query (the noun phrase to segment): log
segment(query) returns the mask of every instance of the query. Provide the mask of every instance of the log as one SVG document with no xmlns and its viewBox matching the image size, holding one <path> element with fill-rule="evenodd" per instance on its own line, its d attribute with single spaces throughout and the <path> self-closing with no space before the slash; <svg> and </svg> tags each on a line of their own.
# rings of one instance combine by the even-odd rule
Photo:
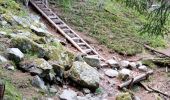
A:
<svg viewBox="0 0 170 100">
<path fill-rule="evenodd" d="M 119 85 L 118 88 L 121 89 L 124 87 L 126 87 L 130 85 L 131 84 L 137 83 L 145 79 L 150 75 L 153 74 L 153 70 L 149 71 L 136 77 L 129 80 Z M 132 82 L 132 80 L 133 80 L 133 81 Z"/>
<path fill-rule="evenodd" d="M 148 86 L 140 82 L 140 84 L 143 88 L 149 92 L 153 92 L 161 94 L 169 98 L 170 98 L 170 95 L 167 94 L 157 89 L 155 89 L 151 87 L 148 85 Z"/>
<path fill-rule="evenodd" d="M 164 53 L 153 48 L 145 44 L 144 43 L 144 47 L 149 50 L 153 52 L 155 52 L 165 56 L 166 57 L 170 57 L 170 55 L 168 55 Z"/>
</svg>

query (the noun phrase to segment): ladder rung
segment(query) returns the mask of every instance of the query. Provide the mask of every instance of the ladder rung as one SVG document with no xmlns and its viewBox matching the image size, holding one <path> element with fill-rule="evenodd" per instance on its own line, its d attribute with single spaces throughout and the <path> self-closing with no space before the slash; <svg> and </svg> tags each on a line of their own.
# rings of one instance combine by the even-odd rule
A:
<svg viewBox="0 0 170 100">
<path fill-rule="evenodd" d="M 72 31 L 69 29 L 63 29 L 63 31 L 67 33 Z"/>
<path fill-rule="evenodd" d="M 75 37 L 71 39 L 75 40 L 80 40 L 80 38 L 78 37 Z"/>
<path fill-rule="evenodd" d="M 42 4 L 42 1 L 33 1 L 37 4 Z"/>
<path fill-rule="evenodd" d="M 48 15 L 48 16 L 50 19 L 57 18 L 55 15 Z"/>
<path fill-rule="evenodd" d="M 63 25 L 59 25 L 59 26 L 61 29 L 68 28 L 67 26 Z"/>
<path fill-rule="evenodd" d="M 87 50 L 84 50 L 87 54 L 91 52 L 93 50 L 89 49 L 85 49 Z"/>
<path fill-rule="evenodd" d="M 52 11 L 48 8 L 40 8 L 44 11 Z"/>
<path fill-rule="evenodd" d="M 86 45 L 86 44 L 82 42 L 83 43 L 76 43 L 79 45 Z"/>
<path fill-rule="evenodd" d="M 57 19 L 53 20 L 54 22 L 54 23 L 58 24 L 62 23 L 61 20 Z"/>
</svg>

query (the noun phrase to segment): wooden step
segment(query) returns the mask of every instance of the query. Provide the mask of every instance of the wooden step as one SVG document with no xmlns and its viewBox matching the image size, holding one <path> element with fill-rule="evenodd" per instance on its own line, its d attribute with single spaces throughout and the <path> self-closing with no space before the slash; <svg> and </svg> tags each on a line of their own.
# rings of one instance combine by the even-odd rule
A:
<svg viewBox="0 0 170 100">
<path fill-rule="evenodd" d="M 37 4 L 43 4 L 42 1 L 33 1 Z"/>
<path fill-rule="evenodd" d="M 72 31 L 69 29 L 64 29 L 62 30 L 66 33 L 70 33 Z"/>
<path fill-rule="evenodd" d="M 87 52 L 87 54 L 93 51 L 90 49 L 86 49 L 87 50 L 84 50 L 86 54 Z"/>
<path fill-rule="evenodd" d="M 52 11 L 48 8 L 41 8 L 41 10 L 46 11 Z"/>
<path fill-rule="evenodd" d="M 71 38 L 77 37 L 75 34 L 71 33 L 67 33 L 67 35 Z"/>
<path fill-rule="evenodd" d="M 57 19 L 54 19 L 53 22 L 57 24 L 61 24 L 62 23 L 61 20 Z"/>
<path fill-rule="evenodd" d="M 64 25 L 57 25 L 62 29 L 68 29 L 68 27 Z"/>
<path fill-rule="evenodd" d="M 72 38 L 72 40 L 80 40 L 80 38 L 79 37 L 76 37 Z"/>
<path fill-rule="evenodd" d="M 47 16 L 51 19 L 57 18 L 57 16 L 53 15 L 49 15 Z"/>
<path fill-rule="evenodd" d="M 82 43 L 77 43 L 79 46 L 86 45 L 84 42 L 80 42 Z"/>
<path fill-rule="evenodd" d="M 45 11 L 43 12 L 47 15 L 54 15 L 53 12 L 49 11 Z"/>
</svg>

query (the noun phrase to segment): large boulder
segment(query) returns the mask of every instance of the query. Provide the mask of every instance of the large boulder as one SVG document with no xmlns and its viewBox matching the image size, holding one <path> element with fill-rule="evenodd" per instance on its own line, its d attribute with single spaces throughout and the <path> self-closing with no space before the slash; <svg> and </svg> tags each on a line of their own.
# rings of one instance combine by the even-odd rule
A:
<svg viewBox="0 0 170 100">
<path fill-rule="evenodd" d="M 21 62 L 19 68 L 24 69 L 22 70 L 27 71 L 35 75 L 41 75 L 39 74 L 43 75 L 42 74 L 48 75 L 50 71 L 52 68 L 52 67 L 48 62 L 41 58 L 39 58 L 35 59 L 25 60 Z"/>
<path fill-rule="evenodd" d="M 23 59 L 24 58 L 24 54 L 17 48 L 9 48 L 7 49 L 8 57 L 9 59 L 15 61 L 17 63 Z"/>
<path fill-rule="evenodd" d="M 85 62 L 90 65 L 90 66 L 99 68 L 100 66 L 100 60 L 98 56 L 85 56 L 84 59 Z"/>
<path fill-rule="evenodd" d="M 70 78 L 74 81 L 81 85 L 81 86 L 86 87 L 90 89 L 95 89 L 99 87 L 99 83 L 100 79 L 99 80 L 99 75 L 98 71 L 94 68 L 90 66 L 86 63 L 85 62 L 81 62 L 75 61 L 75 63 L 74 61 L 71 69 L 70 72 Z"/>
</svg>

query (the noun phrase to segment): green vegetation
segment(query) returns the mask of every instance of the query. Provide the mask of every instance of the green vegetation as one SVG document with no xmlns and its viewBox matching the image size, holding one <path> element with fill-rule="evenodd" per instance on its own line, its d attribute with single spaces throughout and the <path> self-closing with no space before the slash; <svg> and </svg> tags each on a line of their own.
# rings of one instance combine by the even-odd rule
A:
<svg viewBox="0 0 170 100">
<path fill-rule="evenodd" d="M 141 35 L 139 31 L 144 23 L 146 22 L 146 17 L 135 10 L 126 7 L 122 4 L 118 3 L 114 0 L 109 0 L 102 2 L 102 0 L 87 0 L 83 1 L 69 0 L 59 0 L 63 2 L 61 2 L 57 1 L 56 4 L 58 8 L 59 8 L 61 12 L 60 15 L 66 23 L 68 23 L 74 26 L 76 30 L 80 31 L 81 32 L 87 33 L 91 36 L 96 38 L 100 43 L 104 44 L 109 48 L 121 54 L 126 55 L 132 55 L 143 52 L 143 47 L 141 44 L 145 43 L 148 44 L 153 47 L 165 47 L 166 45 L 166 40 L 165 40 L 160 36 L 148 36 L 148 34 Z M 63 1 L 71 1 L 68 3 Z"/>
<path fill-rule="evenodd" d="M 22 100 L 22 96 L 20 92 L 19 94 L 19 90 L 18 92 L 17 90 L 11 82 L 10 80 L 12 80 L 10 78 L 6 76 L 6 73 L 4 69 L 3 70 L 1 64 L 0 66 L 0 80 L 3 80 L 5 85 L 5 91 L 4 100 Z"/>
</svg>

